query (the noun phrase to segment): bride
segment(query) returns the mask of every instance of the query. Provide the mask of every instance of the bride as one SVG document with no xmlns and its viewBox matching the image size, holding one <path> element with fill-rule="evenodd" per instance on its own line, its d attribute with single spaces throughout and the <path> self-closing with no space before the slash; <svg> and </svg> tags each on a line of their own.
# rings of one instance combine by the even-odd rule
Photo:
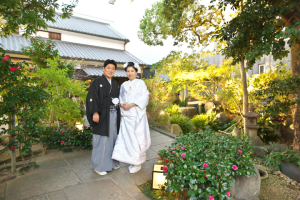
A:
<svg viewBox="0 0 300 200">
<path fill-rule="evenodd" d="M 127 76 L 129 80 L 125 82 L 121 85 L 120 94 L 121 120 L 120 128 L 113 152 L 112 159 L 122 162 L 130 164 L 129 169 L 130 173 L 134 173 L 138 172 L 141 168 L 141 164 L 146 161 L 146 152 L 149 148 L 151 143 L 149 126 L 148 124 L 146 112 L 146 107 L 148 103 L 149 93 L 145 84 L 143 80 L 136 79 L 138 69 L 138 65 L 131 62 L 129 62 L 124 65 Z"/>
</svg>

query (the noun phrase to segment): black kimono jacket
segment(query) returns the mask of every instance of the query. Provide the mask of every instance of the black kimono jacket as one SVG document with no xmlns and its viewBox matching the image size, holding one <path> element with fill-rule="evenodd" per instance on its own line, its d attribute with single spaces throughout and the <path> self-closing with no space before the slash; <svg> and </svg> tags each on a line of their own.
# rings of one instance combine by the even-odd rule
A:
<svg viewBox="0 0 300 200">
<path fill-rule="evenodd" d="M 93 129 L 93 134 L 105 136 L 109 136 L 110 110 L 110 105 L 113 105 L 112 98 L 119 98 L 119 87 L 117 81 L 111 78 L 111 86 L 107 79 L 103 74 L 102 76 L 95 79 L 90 85 L 86 100 L 86 114 L 90 125 Z M 118 106 L 117 111 L 117 133 L 119 132 L 120 122 L 120 109 Z M 99 123 L 93 122 L 93 114 L 98 111 L 99 117 Z"/>
</svg>

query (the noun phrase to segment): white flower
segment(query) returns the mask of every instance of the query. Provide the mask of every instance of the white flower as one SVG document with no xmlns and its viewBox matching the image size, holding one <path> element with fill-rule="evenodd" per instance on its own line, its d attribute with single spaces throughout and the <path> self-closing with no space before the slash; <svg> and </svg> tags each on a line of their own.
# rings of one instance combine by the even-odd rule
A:
<svg viewBox="0 0 300 200">
<path fill-rule="evenodd" d="M 134 67 L 137 69 L 139 69 L 139 64 L 138 63 L 134 63 Z"/>
<path fill-rule="evenodd" d="M 123 64 L 124 68 L 126 68 L 128 64 L 128 62 L 127 61 L 124 65 Z"/>
</svg>

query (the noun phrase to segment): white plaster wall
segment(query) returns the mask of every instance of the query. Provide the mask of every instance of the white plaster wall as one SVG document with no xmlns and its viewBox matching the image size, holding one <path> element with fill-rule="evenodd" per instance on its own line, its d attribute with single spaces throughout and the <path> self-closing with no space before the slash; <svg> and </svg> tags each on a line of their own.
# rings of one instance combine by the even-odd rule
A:
<svg viewBox="0 0 300 200">
<path fill-rule="evenodd" d="M 101 47 L 110 48 L 114 49 L 125 50 L 125 41 L 115 40 L 113 39 L 103 38 L 99 36 L 94 36 L 86 34 L 74 32 L 63 30 L 51 28 L 46 29 L 50 32 L 61 33 L 61 41 L 63 41 L 75 43 L 88 45 Z M 41 37 L 48 38 L 48 33 L 41 31 L 37 32 Z"/>
</svg>

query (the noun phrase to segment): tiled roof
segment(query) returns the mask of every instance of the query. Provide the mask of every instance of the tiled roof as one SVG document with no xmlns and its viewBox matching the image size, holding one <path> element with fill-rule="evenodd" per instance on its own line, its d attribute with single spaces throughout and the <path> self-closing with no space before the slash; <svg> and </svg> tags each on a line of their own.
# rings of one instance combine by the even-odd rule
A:
<svg viewBox="0 0 300 200">
<path fill-rule="evenodd" d="M 56 17 L 56 22 L 54 22 L 48 21 L 47 23 L 50 27 L 55 28 L 72 31 L 89 34 L 99 36 L 116 39 L 120 40 L 129 41 L 129 39 L 124 36 L 113 28 L 108 24 L 103 23 L 87 19 L 72 16 L 72 17 L 64 19 L 60 17 Z"/>
<path fill-rule="evenodd" d="M 136 62 L 140 64 L 145 64 L 144 62 L 127 51 L 123 50 L 111 49 L 100 47 L 92 46 L 61 41 L 56 40 L 57 47 L 59 52 L 59 54 L 62 58 L 66 58 L 81 59 L 95 61 L 104 61 L 108 59 L 112 59 L 119 63 L 132 62 Z M 29 39 L 25 39 L 22 35 L 11 35 L 6 38 L 0 38 L 0 44 L 2 44 L 2 48 L 7 52 L 14 53 L 22 53 L 21 48 L 23 46 L 29 46 Z"/>
<path fill-rule="evenodd" d="M 89 76 L 97 76 L 97 77 L 102 75 L 103 73 L 103 69 L 101 68 L 83 68 L 82 70 Z M 125 70 L 118 70 L 118 68 L 115 72 L 114 77 L 127 77 Z"/>
</svg>

